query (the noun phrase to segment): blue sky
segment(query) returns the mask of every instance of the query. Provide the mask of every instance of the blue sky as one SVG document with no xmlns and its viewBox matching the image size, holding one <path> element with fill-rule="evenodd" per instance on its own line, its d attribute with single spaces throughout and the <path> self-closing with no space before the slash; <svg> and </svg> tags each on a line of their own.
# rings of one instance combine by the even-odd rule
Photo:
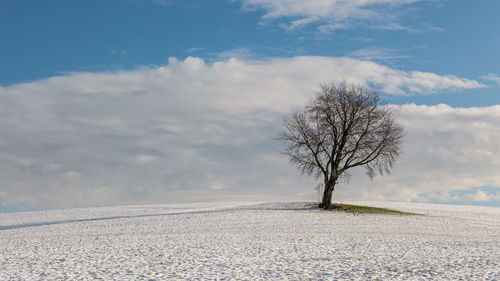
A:
<svg viewBox="0 0 500 281">
<path fill-rule="evenodd" d="M 330 56 L 364 56 L 402 70 L 416 70 L 441 74 L 452 74 L 460 77 L 475 78 L 492 73 L 497 75 L 500 71 L 500 58 L 496 54 L 500 46 L 500 37 L 496 35 L 496 27 L 500 25 L 498 14 L 500 3 L 492 0 L 420 1 L 390 10 L 392 20 L 381 19 L 375 23 L 365 19 L 350 19 L 343 21 L 352 26 L 336 30 L 321 32 L 317 28 L 328 23 L 328 18 L 293 30 L 286 29 L 291 21 L 306 17 L 299 15 L 268 19 L 263 18 L 269 11 L 255 7 L 244 7 L 240 1 L 159 1 L 149 0 L 75 1 L 4 1 L 0 4 L 2 45 L 0 51 L 2 65 L 0 82 L 4 85 L 54 76 L 76 71 L 98 71 L 118 69 L 132 69 L 146 65 L 162 65 L 167 63 L 169 57 L 185 58 L 190 55 L 214 60 L 222 53 L 243 48 L 246 55 L 253 57 L 291 57 L 301 55 Z M 497 95 L 491 95 L 492 102 L 481 98 L 481 106 L 499 102 Z M 485 90 L 478 95 L 488 95 Z"/>
<path fill-rule="evenodd" d="M 490 74 L 500 74 L 500 58 L 496 54 L 500 46 L 500 37 L 496 36 L 495 27 L 500 25 L 498 14 L 500 3 L 492 0 L 472 1 L 468 0 L 450 1 L 421 1 L 391 9 L 378 20 L 349 18 L 341 21 L 331 21 L 328 17 L 309 24 L 291 29 L 291 21 L 304 18 L 308 15 L 294 15 L 271 18 L 265 17 L 270 11 L 260 6 L 246 6 L 240 1 L 172 1 L 136 0 L 92 1 L 22 1 L 4 1 L 0 5 L 2 45 L 0 51 L 1 68 L 0 83 L 6 85 L 46 78 L 70 72 L 134 69 L 142 66 L 167 64 L 169 57 L 184 58 L 191 56 L 201 57 L 209 61 L 230 55 L 253 58 L 272 57 L 291 57 L 304 55 L 365 58 L 402 70 L 416 70 L 444 75 L 448 74 L 475 79 Z M 427 104 L 445 103 L 458 106 L 480 106 L 500 103 L 499 97 L 494 89 L 483 89 L 470 94 L 451 97 L 445 92 L 431 97 L 395 98 L 391 102 L 399 103 L 412 102 Z M 332 23 L 347 26 L 342 28 L 324 31 L 321 27 Z"/>
<path fill-rule="evenodd" d="M 361 173 L 337 195 L 342 199 L 379 200 L 399 200 L 496 205 L 500 202 L 500 178 L 496 174 L 500 149 L 495 140 L 500 128 L 496 123 L 500 101 L 500 36 L 497 30 L 500 25 L 500 2 L 493 0 L 393 0 L 343 1 L 253 0 L 183 1 L 178 0 L 40 1 L 0 1 L 0 91 L 2 123 L 0 149 L 1 171 L 0 210 L 17 210 L 115 204 L 178 202 L 235 199 L 279 199 L 285 190 L 291 190 L 285 199 L 315 198 L 307 186 L 313 186 L 313 180 L 295 176 L 296 172 L 278 152 L 281 146 L 273 140 L 283 114 L 303 103 L 320 83 L 342 79 L 369 84 L 381 89 L 387 103 L 393 104 L 410 131 L 406 156 L 393 176 L 369 182 Z M 414 158 L 420 158 L 421 175 L 412 177 Z M 191 178 L 191 167 L 198 167 L 197 181 Z M 397 192 L 387 186 L 401 186 Z"/>
</svg>

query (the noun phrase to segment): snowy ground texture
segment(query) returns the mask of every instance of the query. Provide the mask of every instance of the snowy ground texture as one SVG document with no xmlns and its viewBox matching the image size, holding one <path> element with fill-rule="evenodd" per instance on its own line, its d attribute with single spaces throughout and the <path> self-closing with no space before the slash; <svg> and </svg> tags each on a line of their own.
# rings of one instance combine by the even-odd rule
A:
<svg viewBox="0 0 500 281">
<path fill-rule="evenodd" d="M 49 280 L 58 279 L 81 280 L 88 279 L 121 280 L 400 280 L 500 280 L 500 208 L 405 203 L 351 202 L 421 213 L 426 216 L 356 215 L 339 212 L 329 212 L 304 206 L 304 202 L 278 203 L 219 203 L 115 207 L 0 214 L 0 280 Z"/>
</svg>

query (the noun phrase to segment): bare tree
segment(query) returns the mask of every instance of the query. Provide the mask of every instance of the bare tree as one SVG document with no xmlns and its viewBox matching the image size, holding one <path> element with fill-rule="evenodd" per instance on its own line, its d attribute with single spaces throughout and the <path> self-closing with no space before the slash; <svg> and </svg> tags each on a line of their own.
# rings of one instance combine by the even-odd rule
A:
<svg viewBox="0 0 500 281">
<path fill-rule="evenodd" d="M 371 178 L 378 174 L 383 175 L 389 173 L 400 153 L 405 130 L 394 118 L 389 108 L 381 105 L 379 92 L 371 87 L 348 85 L 345 81 L 321 86 L 315 97 L 306 104 L 304 110 L 293 112 L 283 119 L 284 129 L 281 133 L 279 138 L 285 142 L 286 148 L 283 152 L 296 165 L 302 174 L 313 175 L 317 178 L 323 177 L 324 182 L 322 202 L 319 206 L 325 209 L 333 209 L 332 195 L 339 180 L 348 178 L 348 169 L 360 166 L 365 168 L 367 175 Z"/>
</svg>

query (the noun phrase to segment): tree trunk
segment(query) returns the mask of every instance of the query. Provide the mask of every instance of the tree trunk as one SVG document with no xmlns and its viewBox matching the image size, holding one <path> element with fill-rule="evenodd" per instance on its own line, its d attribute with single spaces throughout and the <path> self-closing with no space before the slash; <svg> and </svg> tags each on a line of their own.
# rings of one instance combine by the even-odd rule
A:
<svg viewBox="0 0 500 281">
<path fill-rule="evenodd" d="M 325 186 L 322 202 L 321 207 L 323 207 L 325 210 L 329 210 L 333 208 L 332 199 L 332 197 L 334 189 L 334 185 L 329 185 Z"/>
</svg>

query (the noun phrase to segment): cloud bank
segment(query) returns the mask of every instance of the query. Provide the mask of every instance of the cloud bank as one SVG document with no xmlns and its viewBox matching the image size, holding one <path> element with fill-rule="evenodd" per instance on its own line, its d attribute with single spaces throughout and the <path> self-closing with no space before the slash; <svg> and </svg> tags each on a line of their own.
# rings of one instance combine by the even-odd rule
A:
<svg viewBox="0 0 500 281">
<path fill-rule="evenodd" d="M 354 82 L 375 84 L 389 94 L 423 94 L 483 87 L 479 82 L 470 79 L 426 73 L 396 70 L 376 63 L 348 58 L 314 57 L 283 58 L 257 61 L 232 59 L 207 65 L 202 59 L 189 57 L 182 62 L 172 58 L 167 66 L 111 73 L 79 73 L 0 88 L 0 207 L 4 209 L 29 207 L 46 208 L 98 205 L 246 199 L 315 199 L 313 179 L 298 176 L 293 166 L 280 154 L 281 144 L 274 139 L 280 129 L 282 115 L 297 107 L 301 107 L 321 83 L 343 78 Z M 433 106 L 393 106 L 409 131 L 404 156 L 391 177 L 377 179 L 372 183 L 360 172 L 354 174 L 350 185 L 339 187 L 336 196 L 340 199 L 428 200 L 432 196 L 456 196 L 449 192 L 487 186 L 500 186 L 499 165 L 500 147 L 495 140 L 500 138 L 500 129 L 497 123 L 500 107 L 457 109 L 445 105 Z M 477 199 L 496 198 L 494 192 L 482 189 L 469 196 Z"/>
<path fill-rule="evenodd" d="M 500 176 L 497 171 L 500 167 L 500 145 L 496 140 L 500 135 L 500 127 L 497 122 L 500 117 L 500 105 L 477 108 L 453 108 L 445 104 L 430 106 L 409 104 L 400 106 L 390 105 L 404 124 L 408 133 L 406 139 L 404 155 L 395 168 L 392 176 L 384 178 L 376 178 L 373 183 L 365 181 L 360 172 L 351 184 L 357 187 L 345 193 L 349 198 L 355 195 L 354 191 L 358 189 L 368 198 L 377 197 L 384 200 L 403 200 L 449 202 L 457 201 L 468 202 L 494 201 L 500 204 Z"/>
</svg>

